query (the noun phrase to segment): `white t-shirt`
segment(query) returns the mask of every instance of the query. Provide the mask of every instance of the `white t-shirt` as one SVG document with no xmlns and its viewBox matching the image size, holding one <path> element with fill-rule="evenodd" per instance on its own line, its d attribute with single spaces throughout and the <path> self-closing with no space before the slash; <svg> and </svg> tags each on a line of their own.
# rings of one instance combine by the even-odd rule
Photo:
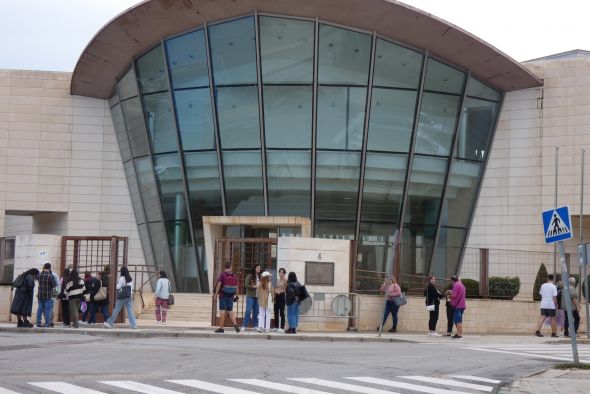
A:
<svg viewBox="0 0 590 394">
<path fill-rule="evenodd" d="M 557 296 L 557 290 L 556 286 L 552 283 L 547 282 L 542 285 L 539 292 L 542 298 L 541 300 L 540 307 L 542 309 L 555 309 L 555 304 L 553 298 Z"/>
</svg>

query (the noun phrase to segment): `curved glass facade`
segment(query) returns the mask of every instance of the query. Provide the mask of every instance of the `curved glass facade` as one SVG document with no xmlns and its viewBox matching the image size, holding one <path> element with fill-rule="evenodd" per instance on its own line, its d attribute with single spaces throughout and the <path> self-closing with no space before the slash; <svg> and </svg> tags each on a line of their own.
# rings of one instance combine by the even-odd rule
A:
<svg viewBox="0 0 590 394">
<path fill-rule="evenodd" d="M 128 72 L 119 79 L 110 105 L 144 249 L 148 263 L 162 266 L 172 274 L 177 291 L 208 292 L 202 216 L 304 216 L 312 219 L 314 236 L 358 240 L 355 291 L 375 288 L 371 273 L 382 272 L 393 257 L 392 245 L 396 229 L 402 229 L 399 270 L 402 280 L 434 273 L 445 278 L 457 271 L 476 201 L 503 95 L 480 82 L 466 70 L 460 70 L 419 51 L 370 33 L 318 21 L 275 16 L 254 15 L 201 27 L 189 32 L 166 39 L 135 59 Z"/>
</svg>

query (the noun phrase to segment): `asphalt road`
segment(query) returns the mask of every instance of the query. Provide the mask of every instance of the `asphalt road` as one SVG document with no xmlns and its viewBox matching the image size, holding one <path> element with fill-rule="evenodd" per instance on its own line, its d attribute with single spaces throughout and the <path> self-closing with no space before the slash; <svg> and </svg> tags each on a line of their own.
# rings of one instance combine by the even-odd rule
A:
<svg viewBox="0 0 590 394">
<path fill-rule="evenodd" d="M 248 386 L 228 379 L 256 379 L 334 393 L 347 391 L 337 387 L 328 388 L 288 378 L 315 378 L 363 386 L 381 390 L 402 393 L 415 391 L 356 382 L 344 377 L 370 377 L 390 380 L 409 375 L 430 378 L 446 378 L 453 374 L 468 375 L 502 381 L 494 386 L 492 392 L 498 392 L 500 386 L 549 367 L 553 362 L 517 355 L 470 350 L 460 342 L 442 342 L 438 344 L 425 344 L 406 342 L 382 343 L 359 342 L 289 341 L 248 340 L 231 338 L 194 339 L 188 338 L 135 338 L 101 337 L 78 334 L 22 333 L 1 332 L 0 337 L 0 393 L 16 392 L 21 393 L 50 393 L 31 384 L 38 382 L 63 382 L 105 393 L 132 393 L 122 388 L 102 383 L 102 381 L 132 381 L 174 391 L 142 391 L 148 393 L 174 393 L 212 392 L 182 386 L 166 381 L 191 379 L 231 387 L 226 392 L 238 392 L 237 388 L 263 393 L 277 392 L 263 387 Z M 429 382 L 428 387 L 473 392 L 469 388 L 455 387 Z M 401 380 L 409 384 L 424 384 L 418 381 Z"/>
</svg>

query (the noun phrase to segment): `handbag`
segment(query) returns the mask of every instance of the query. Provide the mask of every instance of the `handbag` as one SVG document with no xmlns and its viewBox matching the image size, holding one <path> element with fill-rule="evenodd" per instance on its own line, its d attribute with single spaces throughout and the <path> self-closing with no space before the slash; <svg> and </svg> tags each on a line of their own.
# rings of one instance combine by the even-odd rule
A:
<svg viewBox="0 0 590 394">
<path fill-rule="evenodd" d="M 175 301 L 174 296 L 171 292 L 171 286 L 169 281 L 169 292 L 168 305 L 174 305 Z"/>
<path fill-rule="evenodd" d="M 94 301 L 102 301 L 106 299 L 107 297 L 107 288 L 103 286 L 102 287 L 102 282 L 101 285 L 99 289 L 95 295 L 93 296 Z"/>
<path fill-rule="evenodd" d="M 131 286 L 127 285 L 126 285 L 117 290 L 117 299 L 123 299 L 130 298 L 131 296 Z"/>
<path fill-rule="evenodd" d="M 428 312 L 432 312 L 435 311 L 435 304 L 431 304 L 433 305 L 428 305 L 427 304 L 426 309 Z"/>
<path fill-rule="evenodd" d="M 393 297 L 393 301 L 396 306 L 400 307 L 408 303 L 404 293 L 400 293 L 402 294 L 399 296 Z"/>
</svg>

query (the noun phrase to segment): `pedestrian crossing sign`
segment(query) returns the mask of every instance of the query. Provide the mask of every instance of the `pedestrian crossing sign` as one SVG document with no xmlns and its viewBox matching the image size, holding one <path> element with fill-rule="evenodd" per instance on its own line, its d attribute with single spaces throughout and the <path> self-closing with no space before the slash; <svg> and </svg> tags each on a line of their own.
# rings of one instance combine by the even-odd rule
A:
<svg viewBox="0 0 590 394">
<path fill-rule="evenodd" d="M 571 226 L 571 218 L 569 212 L 569 206 L 561 206 L 563 207 L 554 208 L 543 212 L 542 215 L 544 228 L 545 240 L 546 243 L 552 243 L 572 238 L 573 234 Z"/>
</svg>

